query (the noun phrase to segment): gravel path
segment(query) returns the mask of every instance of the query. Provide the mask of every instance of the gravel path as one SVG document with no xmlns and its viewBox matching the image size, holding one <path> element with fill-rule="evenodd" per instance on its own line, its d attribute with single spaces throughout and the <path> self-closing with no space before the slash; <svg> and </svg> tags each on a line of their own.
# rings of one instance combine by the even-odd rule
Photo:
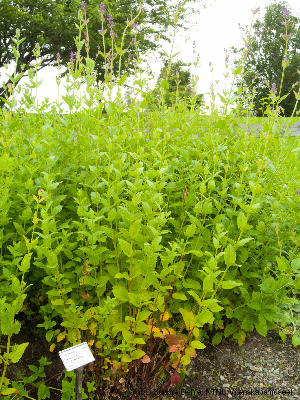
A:
<svg viewBox="0 0 300 400">
<path fill-rule="evenodd" d="M 288 128 L 288 133 L 287 130 L 287 124 L 283 122 L 283 128 L 280 132 L 280 136 L 283 136 L 283 134 L 287 134 L 289 136 L 296 136 L 300 134 L 300 122 L 296 122 Z M 253 133 L 257 138 L 259 133 L 260 134 L 261 134 L 263 130 L 263 125 L 261 124 L 253 124 L 249 126 L 248 131 Z M 247 129 L 247 125 L 245 124 L 240 124 L 239 126 L 243 128 L 245 130 Z"/>
<path fill-rule="evenodd" d="M 173 400 L 193 399 L 210 400 L 225 400 L 229 399 L 238 400 L 295 400 L 300 399 L 300 347 L 294 347 L 289 336 L 284 344 L 274 331 L 270 331 L 266 337 L 261 336 L 256 332 L 251 333 L 242 346 L 238 345 L 236 341 L 228 339 L 217 346 L 207 345 L 206 349 L 202 350 L 187 368 L 190 372 L 190 377 L 186 378 L 182 386 L 183 391 L 177 395 L 173 396 Z"/>
</svg>

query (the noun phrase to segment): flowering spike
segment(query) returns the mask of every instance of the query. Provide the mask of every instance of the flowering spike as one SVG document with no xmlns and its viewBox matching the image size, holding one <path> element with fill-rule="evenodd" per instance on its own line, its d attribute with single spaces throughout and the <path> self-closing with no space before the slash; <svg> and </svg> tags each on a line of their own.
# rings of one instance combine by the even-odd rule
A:
<svg viewBox="0 0 300 400">
<path fill-rule="evenodd" d="M 253 14 L 254 15 L 260 11 L 260 7 L 258 7 L 258 8 L 254 10 L 252 8 L 251 10 Z"/>
</svg>

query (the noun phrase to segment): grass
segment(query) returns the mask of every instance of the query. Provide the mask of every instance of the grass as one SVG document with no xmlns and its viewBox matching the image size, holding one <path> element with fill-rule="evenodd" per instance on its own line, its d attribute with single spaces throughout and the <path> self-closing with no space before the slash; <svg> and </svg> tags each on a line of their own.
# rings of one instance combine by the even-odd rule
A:
<svg viewBox="0 0 300 400">
<path fill-rule="evenodd" d="M 75 372 L 66 373 L 62 387 L 48 388 L 41 373 L 12 382 L 5 377 L 10 366 L 20 360 L 28 344 L 24 343 L 11 348 L 11 339 L 22 328 L 18 318 L 21 314 L 30 322 L 33 315 L 38 315 L 51 351 L 61 342 L 65 348 L 87 341 L 96 359 L 93 368 L 85 371 L 83 389 L 91 400 L 95 395 L 110 399 L 111 389 L 124 390 L 135 400 L 134 390 L 150 389 L 161 393 L 182 384 L 188 364 L 208 339 L 217 346 L 224 337 L 233 337 L 241 345 L 254 328 L 263 336 L 276 325 L 280 337 L 285 340 L 284 328 L 293 323 L 293 345 L 300 345 L 300 336 L 293 310 L 299 306 L 300 229 L 299 220 L 300 173 L 299 138 L 280 138 L 272 135 L 276 119 L 271 111 L 264 123 L 264 135 L 256 140 L 239 128 L 239 123 L 253 123 L 254 118 L 241 119 L 236 112 L 226 112 L 230 103 L 229 92 L 222 111 L 217 110 L 212 98 L 210 115 L 203 115 L 201 108 L 188 110 L 179 99 L 170 109 L 165 107 L 164 98 L 168 85 L 167 80 L 161 83 L 161 99 L 155 110 L 142 112 L 146 104 L 138 100 L 123 114 L 124 102 L 120 95 L 106 103 L 107 114 L 103 115 L 103 106 L 92 107 L 102 98 L 104 88 L 93 88 L 93 75 L 92 60 L 87 57 L 79 62 L 79 50 L 76 65 L 70 61 L 68 94 L 64 99 L 71 112 L 63 116 L 58 105 L 47 112 L 40 106 L 36 115 L 26 99 L 21 100 L 28 109 L 15 111 L 13 98 L 7 102 L 8 109 L 2 111 L 2 128 L 0 155 L 0 188 L 1 292 L 0 325 L 3 369 L 0 384 L 0 393 L 11 399 L 34 398 L 28 383 L 34 380 L 43 398 L 50 398 L 52 390 L 60 390 L 62 400 L 74 396 Z M 73 91 L 80 76 L 79 71 L 84 71 L 89 82 L 86 99 L 77 98 Z M 107 74 L 104 84 L 112 90 L 112 74 Z M 271 93 L 274 110 L 280 101 Z M 86 111 L 72 115 L 82 104 Z"/>
</svg>

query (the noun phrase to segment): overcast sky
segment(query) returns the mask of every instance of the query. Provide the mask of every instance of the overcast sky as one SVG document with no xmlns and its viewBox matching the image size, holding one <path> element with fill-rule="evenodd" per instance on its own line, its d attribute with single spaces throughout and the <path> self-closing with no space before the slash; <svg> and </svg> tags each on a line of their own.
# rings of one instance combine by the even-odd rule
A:
<svg viewBox="0 0 300 400">
<path fill-rule="evenodd" d="M 200 5 L 201 15 L 189 16 L 189 22 L 193 25 L 188 31 L 184 32 L 181 30 L 177 33 L 173 50 L 173 54 L 180 52 L 174 61 L 179 60 L 186 62 L 194 62 L 198 53 L 200 57 L 200 64 L 197 68 L 197 74 L 199 77 L 199 81 L 197 85 L 197 93 L 209 93 L 211 84 L 214 84 L 215 92 L 220 94 L 226 83 L 227 89 L 232 79 L 225 79 L 223 74 L 225 74 L 225 54 L 224 49 L 228 49 L 232 46 L 239 48 L 243 46 L 242 33 L 238 26 L 239 22 L 242 27 L 246 25 L 250 26 L 253 15 L 251 9 L 256 9 L 260 6 L 260 12 L 254 16 L 262 21 L 265 11 L 265 7 L 271 2 L 266 0 L 211 0 L 211 4 L 205 9 Z M 55 78 L 58 72 L 55 67 L 46 67 L 38 73 L 38 80 L 43 79 L 43 83 L 38 89 L 38 97 L 39 103 L 45 97 L 49 97 L 50 102 L 57 100 L 57 88 Z M 154 74 L 155 78 L 149 83 L 149 87 L 153 88 L 160 70 L 163 64 L 158 58 L 151 55 L 147 60 Z M 300 0 L 289 0 L 287 2 L 295 16 L 300 15 Z M 170 54 L 171 44 L 165 42 L 163 49 Z M 195 68 L 192 64 L 189 68 L 191 73 L 194 74 Z M 60 95 L 64 95 L 65 92 L 61 84 Z M 213 68 L 213 74 L 210 70 L 209 64 L 211 61 Z M 23 78 L 21 85 L 28 81 L 28 78 Z M 195 53 L 193 53 L 193 41 L 195 41 Z M 200 6 L 191 3 L 192 7 L 197 8 Z M 209 97 L 206 94 L 205 98 L 208 105 Z M 0 72 L 5 72 L 3 67 Z M 11 74 L 12 70 L 6 70 Z M 215 82 L 219 79 L 219 85 Z M 230 57 L 229 62 L 233 62 Z M 18 100 L 19 95 L 15 96 Z"/>
</svg>

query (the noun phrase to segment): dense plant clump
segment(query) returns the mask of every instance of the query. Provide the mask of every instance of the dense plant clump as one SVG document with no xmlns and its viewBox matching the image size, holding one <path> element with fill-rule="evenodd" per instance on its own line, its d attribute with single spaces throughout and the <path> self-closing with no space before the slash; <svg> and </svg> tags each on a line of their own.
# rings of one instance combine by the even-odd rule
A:
<svg viewBox="0 0 300 400">
<path fill-rule="evenodd" d="M 94 62 L 89 56 L 80 58 L 80 50 L 87 43 L 80 35 L 76 38 L 77 50 L 69 64 L 67 95 L 62 97 L 71 112 L 63 116 L 60 105 L 36 104 L 33 95 L 27 90 L 18 109 L 12 93 L 1 113 L 2 134 L 0 138 L 0 245 L 0 307 L 1 363 L 0 394 L 9 399 L 32 399 L 30 384 L 34 383 L 37 399 L 50 398 L 52 390 L 60 391 L 62 399 L 74 398 L 75 372 L 67 372 L 60 388 L 47 387 L 42 370 L 49 363 L 42 357 L 39 367 L 32 365 L 33 375 L 14 381 L 7 378 L 10 366 L 20 360 L 29 343 L 11 345 L 12 339 L 22 328 L 19 318 L 22 313 L 29 322 L 38 311 L 38 327 L 43 328 L 51 352 L 87 341 L 96 359 L 84 372 L 82 398 L 111 398 L 115 392 L 133 399 L 164 398 L 169 390 L 180 386 L 187 373 L 186 367 L 210 339 L 215 346 L 224 338 L 233 337 L 241 345 L 254 328 L 262 335 L 275 328 L 282 339 L 286 339 L 286 327 L 291 328 L 293 345 L 300 345 L 299 318 L 300 257 L 299 252 L 300 236 L 299 213 L 300 209 L 299 142 L 296 137 L 279 137 L 282 122 L 276 112 L 280 99 L 271 91 L 268 117 L 258 139 L 238 126 L 239 107 L 229 113 L 228 108 L 236 101 L 229 91 L 220 96 L 225 107 L 219 112 L 215 106 L 213 89 L 210 115 L 203 115 L 204 104 L 196 109 L 197 99 L 193 92 L 187 105 L 177 92 L 175 103 L 166 104 L 165 98 L 169 88 L 168 75 L 161 81 L 159 102 L 146 113 L 149 96 L 143 80 L 137 75 L 134 101 L 127 108 L 119 90 L 127 79 L 126 75 L 115 77 L 108 67 L 103 86 L 95 86 Z M 75 91 L 83 77 L 87 84 L 86 94 L 78 100 Z M 32 89 L 37 87 L 37 63 L 29 74 Z M 87 24 L 83 3 L 79 12 L 80 32 Z M 243 64 L 233 71 L 235 76 L 243 75 Z M 22 40 L 17 29 L 15 54 Z M 104 87 L 109 90 L 109 100 L 104 100 Z M 115 47 L 121 60 L 123 53 L 122 47 Z M 116 99 L 111 98 L 114 87 L 118 89 Z M 247 114 L 247 128 L 253 119 Z M 144 390 L 153 391 L 152 395 L 141 394 Z M 36 60 L 39 55 L 38 44 L 35 50 Z M 289 126 L 299 118 L 288 120 Z M 112 63 L 113 48 L 108 57 Z"/>
</svg>

